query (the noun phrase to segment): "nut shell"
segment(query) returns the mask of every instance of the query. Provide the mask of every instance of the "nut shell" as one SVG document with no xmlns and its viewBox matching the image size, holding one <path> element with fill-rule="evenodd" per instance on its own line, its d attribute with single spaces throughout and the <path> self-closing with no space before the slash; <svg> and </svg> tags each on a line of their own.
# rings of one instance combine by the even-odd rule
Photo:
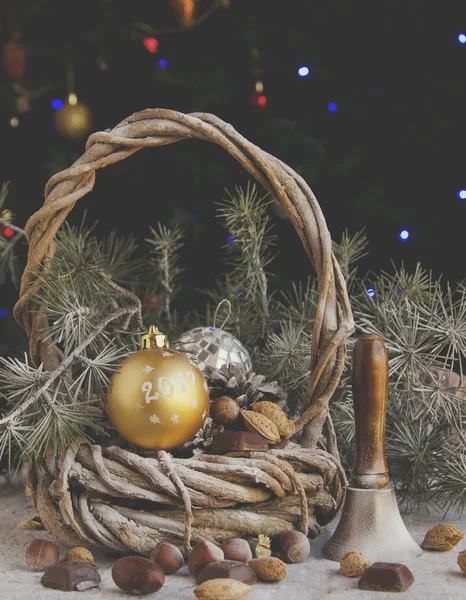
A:
<svg viewBox="0 0 466 600">
<path fill-rule="evenodd" d="M 460 568 L 463 573 L 466 573 L 466 550 L 460 552 L 458 556 L 457 562 Z"/>
<path fill-rule="evenodd" d="M 273 557 L 266 558 L 262 558 L 249 561 L 248 565 L 255 573 L 258 578 L 264 581 L 268 581 L 275 582 L 283 580 L 286 576 L 287 572 L 287 568 L 284 562 L 277 558 Z"/>
<path fill-rule="evenodd" d="M 73 562 L 94 564 L 94 558 L 91 552 L 87 549 L 83 547 L 75 547 L 68 550 L 66 556 L 66 560 Z"/>
<path fill-rule="evenodd" d="M 259 534 L 258 538 L 252 538 L 248 540 L 254 558 L 263 558 L 270 557 L 272 553 L 271 546 L 271 542 L 269 537 L 262 534 Z"/>
<path fill-rule="evenodd" d="M 269 401 L 258 401 L 252 407 L 253 411 L 263 415 L 272 421 L 276 425 L 280 435 L 285 438 L 289 438 L 295 431 L 294 423 L 289 419 L 284 411 L 277 405 Z"/>
<path fill-rule="evenodd" d="M 184 559 L 182 553 L 175 545 L 167 543 L 159 542 L 151 552 L 149 559 L 160 566 L 166 575 L 175 573 L 184 565 Z"/>
<path fill-rule="evenodd" d="M 262 435 L 268 441 L 273 444 L 280 442 L 280 435 L 276 425 L 270 419 L 259 413 L 253 411 L 241 410 L 241 414 L 243 418 L 246 428 L 250 431 L 255 431 Z"/>
<path fill-rule="evenodd" d="M 188 558 L 187 566 L 190 573 L 196 576 L 201 569 L 211 562 L 221 561 L 224 560 L 224 551 L 210 542 L 204 541 L 197 544 L 191 551 Z"/>
<path fill-rule="evenodd" d="M 303 562 L 310 555 L 310 543 L 308 538 L 302 533 L 298 531 L 293 530 L 284 532 L 280 537 L 278 542 L 279 552 L 283 560 L 288 563 L 296 563 Z"/>
<path fill-rule="evenodd" d="M 112 568 L 112 578 L 116 585 L 126 593 L 138 595 L 148 594 L 159 590 L 163 585 L 165 581 L 165 574 L 160 566 L 148 559 L 140 556 L 129 556 L 121 558 L 115 562 Z"/>
<path fill-rule="evenodd" d="M 200 600 L 239 600 L 248 594 L 252 588 L 248 585 L 236 580 L 226 579 L 219 578 L 206 581 L 198 586 L 193 593 Z"/>
<path fill-rule="evenodd" d="M 29 544 L 25 553 L 25 560 L 27 565 L 34 570 L 39 571 L 45 571 L 46 569 L 55 565 L 59 562 L 60 556 L 60 552 L 58 546 L 54 543 L 50 541 L 42 539 L 36 539 Z"/>
<path fill-rule="evenodd" d="M 350 551 L 343 556 L 340 562 L 340 574 L 347 577 L 353 577 L 362 576 L 368 567 L 372 564 L 369 558 L 363 553 L 359 551 Z"/>
<path fill-rule="evenodd" d="M 224 553 L 225 560 L 229 560 L 247 563 L 252 558 L 252 554 L 251 549 L 249 543 L 245 539 L 239 538 L 232 538 L 225 541 L 221 546 Z"/>
<path fill-rule="evenodd" d="M 222 396 L 222 397 L 215 399 L 210 406 L 210 415 L 216 423 L 226 426 L 233 426 L 237 421 L 239 416 L 240 410 L 239 406 L 235 400 L 226 396 Z"/>
<path fill-rule="evenodd" d="M 429 530 L 426 534 L 423 542 L 422 547 L 426 549 L 432 549 L 440 551 L 447 551 L 453 549 L 464 537 L 464 533 L 452 524 L 438 524 Z"/>
</svg>

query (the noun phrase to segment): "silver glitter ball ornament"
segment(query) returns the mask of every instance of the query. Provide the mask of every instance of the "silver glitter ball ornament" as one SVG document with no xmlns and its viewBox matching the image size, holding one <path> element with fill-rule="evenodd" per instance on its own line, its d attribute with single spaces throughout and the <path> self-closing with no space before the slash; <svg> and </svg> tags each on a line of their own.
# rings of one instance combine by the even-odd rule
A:
<svg viewBox="0 0 466 600">
<path fill-rule="evenodd" d="M 208 327 L 197 327 L 181 335 L 177 342 L 176 347 L 179 351 L 186 353 L 197 360 L 197 365 L 202 371 L 208 366 L 219 369 L 226 364 L 232 364 L 243 369 L 249 375 L 252 371 L 252 364 L 250 356 L 247 350 L 237 338 L 230 333 L 220 328 Z"/>
</svg>

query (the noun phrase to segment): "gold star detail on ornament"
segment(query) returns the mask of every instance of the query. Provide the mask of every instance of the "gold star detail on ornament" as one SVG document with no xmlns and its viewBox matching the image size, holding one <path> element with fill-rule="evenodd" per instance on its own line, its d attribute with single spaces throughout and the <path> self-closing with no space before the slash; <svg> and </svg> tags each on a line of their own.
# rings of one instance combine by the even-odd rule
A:
<svg viewBox="0 0 466 600">
<path fill-rule="evenodd" d="M 198 407 L 197 406 L 197 401 L 196 399 L 192 399 L 190 402 L 191 406 L 194 408 Z"/>
<path fill-rule="evenodd" d="M 149 374 L 154 368 L 148 365 L 147 365 L 142 369 L 142 373 L 147 374 Z"/>
<path fill-rule="evenodd" d="M 207 412 L 205 409 L 204 412 L 202 413 L 202 417 L 204 420 L 207 414 Z"/>
<path fill-rule="evenodd" d="M 206 380 L 205 382 L 204 380 L 203 387 L 206 392 L 209 392 L 209 388 Z"/>
<path fill-rule="evenodd" d="M 150 422 L 154 424 L 160 424 L 161 422 L 159 418 L 156 414 L 152 414 L 149 418 Z"/>
<path fill-rule="evenodd" d="M 138 413 L 142 408 L 141 399 L 140 399 L 135 402 L 135 407 Z"/>
<path fill-rule="evenodd" d="M 175 356 L 171 353 L 166 351 L 162 351 L 161 354 L 162 356 L 167 358 Z"/>
<path fill-rule="evenodd" d="M 178 414 L 173 414 L 171 418 L 170 419 L 174 425 L 179 423 L 180 418 Z"/>
</svg>

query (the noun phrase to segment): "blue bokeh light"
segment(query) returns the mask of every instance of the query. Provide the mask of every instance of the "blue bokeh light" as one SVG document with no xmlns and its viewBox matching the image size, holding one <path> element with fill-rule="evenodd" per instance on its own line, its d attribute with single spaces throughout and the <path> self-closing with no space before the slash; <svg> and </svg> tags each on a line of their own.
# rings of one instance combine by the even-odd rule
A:
<svg viewBox="0 0 466 600">
<path fill-rule="evenodd" d="M 302 66 L 298 68 L 298 75 L 301 77 L 307 77 L 310 73 L 310 68 L 306 66 Z"/>
<path fill-rule="evenodd" d="M 329 112 L 333 113 L 337 111 L 338 107 L 337 103 L 333 102 L 332 102 L 328 104 L 328 112 Z"/>
<path fill-rule="evenodd" d="M 372 298 L 376 295 L 376 293 L 374 289 L 372 288 L 368 288 L 367 291 L 368 296 Z"/>
<path fill-rule="evenodd" d="M 466 34 L 462 33 L 461 32 L 458 36 L 458 42 L 461 44 L 466 44 Z"/>
<path fill-rule="evenodd" d="M 63 108 L 64 104 L 62 100 L 58 99 L 53 99 L 52 102 L 52 107 L 56 110 L 60 110 Z"/>
<path fill-rule="evenodd" d="M 399 234 L 399 239 L 403 241 L 406 241 L 410 236 L 410 234 L 408 230 L 404 229 Z"/>
<path fill-rule="evenodd" d="M 162 58 L 158 61 L 159 68 L 166 68 L 168 64 L 167 60 Z"/>
<path fill-rule="evenodd" d="M 0 318 L 4 319 L 8 318 L 9 314 L 9 311 L 6 309 L 0 309 Z"/>
<path fill-rule="evenodd" d="M 466 189 L 460 189 L 457 194 L 459 199 L 464 200 L 466 200 Z"/>
</svg>

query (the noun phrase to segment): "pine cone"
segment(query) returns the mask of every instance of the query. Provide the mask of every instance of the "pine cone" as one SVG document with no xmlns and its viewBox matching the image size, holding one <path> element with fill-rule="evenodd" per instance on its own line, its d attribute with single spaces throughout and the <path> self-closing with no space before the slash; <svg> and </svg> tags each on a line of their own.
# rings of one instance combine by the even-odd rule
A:
<svg viewBox="0 0 466 600">
<path fill-rule="evenodd" d="M 211 446 L 216 436 L 224 431 L 224 427 L 221 425 L 214 427 L 213 420 L 211 417 L 207 417 L 202 428 L 197 433 L 194 438 L 183 445 L 179 450 L 186 451 L 193 451 L 196 449 L 205 449 Z"/>
<path fill-rule="evenodd" d="M 270 382 L 265 381 L 265 376 L 253 373 L 249 375 L 242 368 L 231 364 L 224 365 L 219 369 L 215 369 L 211 367 L 207 367 L 203 372 L 207 376 L 211 399 L 223 396 L 228 396 L 236 400 L 241 408 L 250 408 L 250 406 L 261 399 L 268 400 L 277 404 L 282 408 L 286 408 L 287 393 L 280 387 L 276 381 Z"/>
</svg>

